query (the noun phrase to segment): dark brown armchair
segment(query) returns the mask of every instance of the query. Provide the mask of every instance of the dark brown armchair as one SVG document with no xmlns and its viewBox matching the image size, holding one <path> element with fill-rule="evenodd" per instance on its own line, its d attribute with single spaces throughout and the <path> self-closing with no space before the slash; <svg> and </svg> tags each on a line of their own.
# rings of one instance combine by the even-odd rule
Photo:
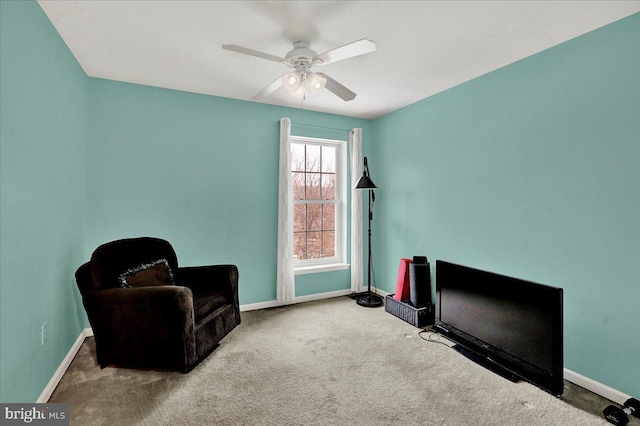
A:
<svg viewBox="0 0 640 426">
<path fill-rule="evenodd" d="M 166 369 L 188 372 L 217 348 L 220 340 L 240 323 L 238 291 L 238 271 L 235 265 L 225 265 L 194 267 L 178 267 L 176 255 L 170 244 L 162 239 L 144 237 L 114 241 L 103 245 L 95 250 L 90 260 L 76 271 L 76 279 L 95 338 L 97 359 L 101 367 L 109 365 Z"/>
</svg>

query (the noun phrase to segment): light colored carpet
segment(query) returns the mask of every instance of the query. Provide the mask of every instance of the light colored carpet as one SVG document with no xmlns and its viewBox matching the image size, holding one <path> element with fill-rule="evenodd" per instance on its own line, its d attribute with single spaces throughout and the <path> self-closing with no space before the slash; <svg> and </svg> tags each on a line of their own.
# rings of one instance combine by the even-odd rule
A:
<svg viewBox="0 0 640 426">
<path fill-rule="evenodd" d="M 189 374 L 114 368 L 100 369 L 95 363 L 95 350 L 92 339 L 86 341 L 49 402 L 70 402 L 72 425 L 491 425 L 608 425 L 605 420 L 581 410 L 525 382 L 512 383 L 482 368 L 444 345 L 425 342 L 418 336 L 419 330 L 385 312 L 383 308 L 369 309 L 358 306 L 348 296 L 279 308 L 242 313 L 242 324 L 224 339 L 220 347 Z"/>
</svg>

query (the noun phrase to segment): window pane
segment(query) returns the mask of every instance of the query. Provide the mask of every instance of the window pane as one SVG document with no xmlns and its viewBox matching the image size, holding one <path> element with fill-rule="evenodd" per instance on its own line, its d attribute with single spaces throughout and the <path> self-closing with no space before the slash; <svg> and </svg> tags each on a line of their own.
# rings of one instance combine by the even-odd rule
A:
<svg viewBox="0 0 640 426">
<path fill-rule="evenodd" d="M 323 257 L 335 257 L 335 231 L 322 231 L 323 249 Z"/>
<path fill-rule="evenodd" d="M 304 171 L 305 163 L 305 145 L 292 143 L 290 146 L 291 148 L 291 171 Z"/>
<path fill-rule="evenodd" d="M 307 204 L 307 230 L 312 231 L 318 231 L 322 229 L 322 204 Z"/>
<path fill-rule="evenodd" d="M 329 173 L 335 173 L 335 155 L 336 149 L 335 147 L 323 146 L 322 149 L 322 172 Z"/>
<path fill-rule="evenodd" d="M 322 199 L 327 200 L 331 200 L 335 199 L 335 174 L 322 174 L 321 178 L 322 188 L 321 186 L 322 194 Z"/>
<path fill-rule="evenodd" d="M 305 198 L 305 173 L 301 172 L 292 172 L 292 178 L 293 200 L 300 200 Z"/>
<path fill-rule="evenodd" d="M 294 231 L 306 231 L 306 204 L 294 204 L 293 209 L 294 207 Z"/>
<path fill-rule="evenodd" d="M 322 256 L 322 249 L 321 232 L 309 232 L 307 235 L 307 259 L 319 258 L 323 257 Z"/>
<path fill-rule="evenodd" d="M 306 259 L 306 232 L 294 232 L 294 260 L 302 260 Z"/>
<path fill-rule="evenodd" d="M 335 204 L 323 204 L 323 219 L 322 230 L 335 230 Z"/>
<path fill-rule="evenodd" d="M 321 173 L 306 173 L 306 200 L 316 200 L 321 199 L 321 192 L 320 188 L 321 180 Z"/>
<path fill-rule="evenodd" d="M 293 193 L 294 227 L 294 257 L 296 261 L 312 262 L 309 265 L 320 264 L 327 258 L 334 258 L 338 252 L 344 254 L 344 250 L 342 246 L 343 236 L 336 228 L 336 215 L 345 200 L 337 200 L 344 191 L 343 185 L 348 184 L 341 174 L 342 169 L 338 167 L 337 161 L 340 154 L 344 148 L 319 141 L 308 144 L 291 142 L 291 160 Z M 335 187 L 339 182 L 340 188 Z"/>
<path fill-rule="evenodd" d="M 306 172 L 320 172 L 321 160 L 320 156 L 321 152 L 320 146 L 312 145 L 306 145 Z"/>
</svg>

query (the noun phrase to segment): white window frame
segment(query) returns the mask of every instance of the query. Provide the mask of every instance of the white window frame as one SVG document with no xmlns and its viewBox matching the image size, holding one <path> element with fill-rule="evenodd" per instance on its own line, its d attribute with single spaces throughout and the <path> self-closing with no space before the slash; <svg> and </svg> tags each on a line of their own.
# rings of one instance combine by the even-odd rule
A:
<svg viewBox="0 0 640 426">
<path fill-rule="evenodd" d="M 335 202 L 336 206 L 335 231 L 336 253 L 335 257 L 299 260 L 294 260 L 294 270 L 296 275 L 349 269 L 349 265 L 346 261 L 347 253 L 347 141 L 345 141 L 297 136 L 290 136 L 290 144 L 297 144 L 335 147 L 336 151 L 335 177 L 336 181 L 335 190 L 336 199 Z M 292 200 L 292 204 L 305 204 L 314 203 L 304 200 Z"/>
</svg>

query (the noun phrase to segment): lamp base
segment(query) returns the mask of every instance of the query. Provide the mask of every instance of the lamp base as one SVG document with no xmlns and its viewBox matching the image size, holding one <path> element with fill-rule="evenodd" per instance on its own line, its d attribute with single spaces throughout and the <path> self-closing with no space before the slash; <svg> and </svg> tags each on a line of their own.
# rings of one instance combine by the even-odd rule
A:
<svg viewBox="0 0 640 426">
<path fill-rule="evenodd" d="M 373 308 L 374 307 L 378 307 L 383 305 L 383 299 L 377 295 L 372 293 L 368 293 L 367 295 L 361 296 L 356 299 L 356 303 L 361 306 Z"/>
</svg>

